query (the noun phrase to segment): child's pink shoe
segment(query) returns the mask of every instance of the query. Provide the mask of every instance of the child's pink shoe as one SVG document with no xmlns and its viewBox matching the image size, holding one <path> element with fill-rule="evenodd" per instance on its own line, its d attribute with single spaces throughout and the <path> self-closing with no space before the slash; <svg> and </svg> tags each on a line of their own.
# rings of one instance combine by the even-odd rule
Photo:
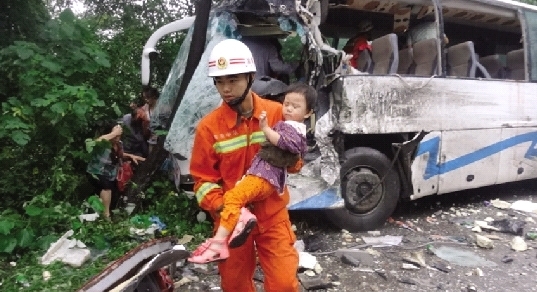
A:
<svg viewBox="0 0 537 292">
<path fill-rule="evenodd" d="M 195 250 L 192 254 L 188 259 L 189 262 L 201 264 L 212 262 L 226 260 L 229 256 L 229 252 L 227 243 L 225 239 L 217 240 L 219 239 L 209 238 Z"/>
<path fill-rule="evenodd" d="M 243 207 L 240 214 L 238 222 L 235 227 L 230 237 L 229 242 L 229 247 L 234 248 L 238 247 L 244 244 L 249 235 L 257 223 L 257 219 L 255 215 L 250 212 L 247 208 Z"/>
</svg>

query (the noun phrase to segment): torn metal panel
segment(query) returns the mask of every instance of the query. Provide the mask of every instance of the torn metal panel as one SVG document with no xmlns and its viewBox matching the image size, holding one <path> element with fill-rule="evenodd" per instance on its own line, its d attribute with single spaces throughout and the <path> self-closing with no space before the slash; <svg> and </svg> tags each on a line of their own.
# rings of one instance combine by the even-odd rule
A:
<svg viewBox="0 0 537 292">
<path fill-rule="evenodd" d="M 110 264 L 100 273 L 93 277 L 78 290 L 80 292 L 98 292 L 107 291 L 130 277 L 136 273 L 142 263 L 155 256 L 166 251 L 172 250 L 177 240 L 175 237 L 168 237 L 167 238 L 155 239 L 141 245 L 130 251 L 122 257 Z M 181 254 L 186 257 L 188 254 Z"/>
<path fill-rule="evenodd" d="M 292 0 L 223 0 L 215 3 L 214 8 L 215 11 L 222 11 L 238 13 L 243 12 L 256 14 L 262 16 L 274 15 L 283 16 L 290 16 L 296 14 L 296 1 Z"/>
<path fill-rule="evenodd" d="M 320 175 L 327 184 L 331 186 L 332 185 L 339 181 L 340 166 L 338 154 L 335 149 L 332 136 L 336 128 L 336 118 L 332 113 L 332 109 L 329 109 L 327 113 L 322 116 L 317 122 L 315 128 L 315 139 L 321 153 L 321 164 L 322 166 Z"/>
<path fill-rule="evenodd" d="M 360 134 L 413 132 L 439 130 L 455 130 L 508 127 L 513 126 L 537 126 L 537 120 L 535 116 L 537 105 L 532 101 L 537 84 L 529 83 L 487 80 L 448 78 L 436 78 L 356 75 L 344 77 L 336 81 L 334 86 L 340 87 L 342 94 L 335 99 L 341 108 L 336 113 L 338 117 L 338 128 L 346 134 Z"/>
</svg>

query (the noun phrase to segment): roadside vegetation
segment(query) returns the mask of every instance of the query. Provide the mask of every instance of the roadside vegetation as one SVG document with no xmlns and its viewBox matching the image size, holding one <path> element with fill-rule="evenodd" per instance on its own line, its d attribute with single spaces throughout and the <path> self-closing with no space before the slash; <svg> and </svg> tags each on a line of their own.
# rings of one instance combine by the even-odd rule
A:
<svg viewBox="0 0 537 292">
<path fill-rule="evenodd" d="M 78 215 L 102 211 L 102 205 L 86 178 L 85 169 L 94 146 L 91 140 L 104 121 L 117 119 L 129 112 L 128 103 L 138 98 L 141 90 L 140 79 L 140 65 L 141 49 L 153 31 L 163 25 L 192 12 L 192 6 L 176 1 L 141 1 L 137 4 L 126 1 L 86 1 L 86 10 L 78 15 L 69 10 L 69 1 L 46 1 L 40 0 L 20 1 L 8 0 L 1 3 L 0 16 L 2 20 L 0 47 L 0 101 L 2 113 L 0 117 L 0 188 L 2 195 L 0 210 L 0 291 L 74 291 L 108 264 L 151 236 L 138 236 L 131 233 L 130 228 L 147 228 L 151 223 L 148 218 L 155 215 L 168 226 L 160 235 L 182 237 L 185 233 L 204 238 L 211 229 L 210 221 L 198 222 L 196 215 L 200 212 L 195 201 L 176 190 L 167 173 L 159 172 L 153 177 L 150 185 L 139 195 L 137 209 L 130 215 L 120 210 L 116 211 L 111 222 L 102 219 L 92 222 L 80 222 Z M 74 230 L 73 238 L 80 240 L 90 248 L 94 256 L 79 269 L 57 262 L 44 267 L 38 262 L 50 245 L 68 230 Z M 162 86 L 184 36 L 180 34 L 172 34 L 159 44 L 159 57 L 153 63 L 152 85 L 158 88 Z M 43 271 L 50 273 L 50 278 L 45 282 Z"/>
</svg>

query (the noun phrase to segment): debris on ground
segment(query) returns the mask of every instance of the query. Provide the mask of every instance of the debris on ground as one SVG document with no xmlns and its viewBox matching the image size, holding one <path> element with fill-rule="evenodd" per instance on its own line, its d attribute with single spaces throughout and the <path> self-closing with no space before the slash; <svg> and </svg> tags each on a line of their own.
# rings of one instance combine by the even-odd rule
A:
<svg viewBox="0 0 537 292">
<path fill-rule="evenodd" d="M 528 249 L 528 246 L 522 237 L 518 236 L 517 236 L 513 238 L 511 242 L 511 249 L 513 249 L 515 251 L 524 251 Z"/>
<path fill-rule="evenodd" d="M 74 230 L 69 230 L 55 242 L 51 244 L 51 245 L 47 251 L 40 259 L 40 263 L 43 265 L 48 265 L 54 261 L 58 260 L 73 267 L 77 268 L 83 265 L 90 257 L 90 250 L 86 248 L 86 245 L 80 241 L 75 239 L 67 239 L 74 234 Z"/>
<path fill-rule="evenodd" d="M 371 246 L 373 247 L 379 247 L 396 246 L 400 244 L 402 240 L 402 236 L 398 236 L 386 235 L 385 236 L 373 237 L 362 237 L 362 240 L 367 244 L 373 245 Z"/>
<path fill-rule="evenodd" d="M 311 255 L 310 253 L 304 252 L 299 252 L 299 267 L 307 269 L 314 269 L 315 265 L 317 264 L 317 260 L 315 256 Z"/>
<path fill-rule="evenodd" d="M 537 203 L 534 203 L 530 201 L 524 200 L 519 200 L 514 202 L 513 202 L 510 207 L 512 209 L 525 212 L 532 213 L 537 213 Z"/>
<path fill-rule="evenodd" d="M 457 248 L 446 246 L 441 246 L 433 250 L 434 254 L 440 258 L 446 261 L 456 265 L 463 266 L 482 266 L 487 267 L 496 266 L 496 263 L 493 262 L 479 256 L 473 252 Z"/>
<path fill-rule="evenodd" d="M 523 235 L 524 229 L 526 223 L 525 221 L 515 220 L 510 220 L 505 218 L 505 219 L 498 220 L 494 220 L 491 224 L 493 226 L 499 229 L 497 230 L 504 233 L 510 233 L 516 235 Z"/>
<path fill-rule="evenodd" d="M 495 199 L 490 202 L 492 205 L 493 206 L 499 209 L 509 209 L 511 206 L 511 204 L 505 201 L 499 199 Z"/>
<path fill-rule="evenodd" d="M 493 241 L 487 237 L 482 235 L 476 234 L 476 245 L 482 248 L 491 249 L 494 247 Z"/>
</svg>

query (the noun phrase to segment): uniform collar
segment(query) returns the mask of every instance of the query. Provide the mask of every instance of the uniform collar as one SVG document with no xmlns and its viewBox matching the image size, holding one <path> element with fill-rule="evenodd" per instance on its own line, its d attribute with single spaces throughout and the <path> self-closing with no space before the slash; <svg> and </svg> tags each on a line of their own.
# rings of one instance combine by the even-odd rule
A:
<svg viewBox="0 0 537 292">
<path fill-rule="evenodd" d="M 223 117 L 228 128 L 231 129 L 237 126 L 241 119 L 240 115 L 228 105 L 224 101 L 222 105 L 224 112 Z M 251 92 L 253 109 L 252 116 L 254 118 L 259 119 L 262 109 L 260 105 L 263 99 L 253 92 Z"/>
</svg>

